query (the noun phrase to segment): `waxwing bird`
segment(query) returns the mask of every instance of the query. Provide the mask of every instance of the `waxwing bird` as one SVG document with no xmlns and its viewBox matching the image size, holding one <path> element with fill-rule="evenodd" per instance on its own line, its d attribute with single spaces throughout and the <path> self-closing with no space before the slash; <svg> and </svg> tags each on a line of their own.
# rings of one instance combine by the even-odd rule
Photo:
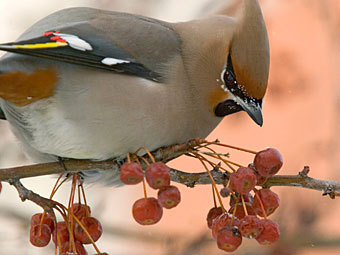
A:
<svg viewBox="0 0 340 255">
<path fill-rule="evenodd" d="M 185 142 L 193 138 L 206 137 L 225 116 L 244 110 L 260 126 L 263 122 L 261 108 L 267 85 L 269 66 L 269 49 L 266 29 L 258 0 L 242 0 L 240 15 L 234 17 L 218 15 L 187 22 L 171 23 L 136 15 L 86 8 L 71 8 L 54 13 L 39 21 L 29 29 L 15 42 L 0 45 L 0 50 L 9 52 L 0 59 L 0 116 L 8 121 L 13 132 L 23 145 L 26 152 L 33 160 L 41 162 L 55 161 L 59 157 L 80 159 L 103 160 L 125 156 L 127 152 L 134 152 L 142 146 L 152 151 L 160 147 Z M 114 183 L 120 178 L 117 172 L 103 178 L 109 183 Z"/>
</svg>

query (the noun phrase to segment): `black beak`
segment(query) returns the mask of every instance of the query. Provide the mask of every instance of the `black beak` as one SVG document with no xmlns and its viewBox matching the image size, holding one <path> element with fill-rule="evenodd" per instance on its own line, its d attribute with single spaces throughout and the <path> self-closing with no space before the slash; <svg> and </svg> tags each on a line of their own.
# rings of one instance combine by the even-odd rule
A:
<svg viewBox="0 0 340 255">
<path fill-rule="evenodd" d="M 262 102 L 258 102 L 250 100 L 249 102 L 246 102 L 241 99 L 238 98 L 237 103 L 241 106 L 243 110 L 247 112 L 247 114 L 251 117 L 254 122 L 260 126 L 264 125 L 263 124 L 262 107 Z"/>
<path fill-rule="evenodd" d="M 248 98 L 244 99 L 247 101 L 245 101 L 238 97 L 233 98 L 235 99 L 229 99 L 217 105 L 215 109 L 215 115 L 219 117 L 223 117 L 243 110 L 246 111 L 249 116 L 253 119 L 255 123 L 261 126 L 263 125 L 262 108 L 262 101 L 260 100 L 253 100 Z"/>
</svg>

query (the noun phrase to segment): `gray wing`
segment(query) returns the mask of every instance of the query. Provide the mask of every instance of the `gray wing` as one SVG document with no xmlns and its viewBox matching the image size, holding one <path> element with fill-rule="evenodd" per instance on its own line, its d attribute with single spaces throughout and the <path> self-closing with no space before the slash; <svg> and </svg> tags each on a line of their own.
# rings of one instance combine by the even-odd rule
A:
<svg viewBox="0 0 340 255">
<path fill-rule="evenodd" d="M 37 57 L 44 58 L 116 72 L 137 76 L 155 81 L 161 82 L 165 79 L 164 75 L 165 66 L 170 59 L 179 53 L 180 41 L 177 35 L 172 29 L 171 24 L 153 19 L 124 13 L 110 12 L 87 8 L 74 8 L 61 11 L 51 15 L 37 23 L 20 38 L 18 42 L 4 44 L 0 45 L 0 50 L 23 54 Z"/>
</svg>

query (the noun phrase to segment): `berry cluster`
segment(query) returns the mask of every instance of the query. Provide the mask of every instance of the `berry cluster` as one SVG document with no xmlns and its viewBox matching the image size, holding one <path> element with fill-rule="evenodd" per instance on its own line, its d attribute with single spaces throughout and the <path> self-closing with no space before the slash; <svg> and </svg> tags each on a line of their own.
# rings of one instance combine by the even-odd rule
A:
<svg viewBox="0 0 340 255">
<path fill-rule="evenodd" d="M 30 227 L 30 242 L 37 247 L 46 247 L 52 239 L 53 243 L 55 244 L 56 254 L 65 255 L 69 254 L 88 255 L 84 245 L 92 244 L 96 250 L 98 254 L 104 255 L 107 253 L 101 253 L 95 244 L 96 241 L 101 237 L 103 230 L 100 222 L 95 218 L 91 216 L 91 209 L 86 203 L 85 193 L 82 184 L 82 180 L 78 174 L 73 174 L 73 178 L 70 198 L 68 207 L 65 206 L 51 199 L 58 189 L 70 176 L 60 183 L 59 182 L 62 176 L 61 175 L 51 193 L 50 200 L 52 207 L 48 212 L 34 214 L 31 218 Z M 55 210 L 60 213 L 64 221 L 57 221 L 54 211 Z M 77 186 L 78 188 L 78 203 L 74 203 L 74 196 L 75 196 Z M 83 198 L 85 203 L 81 203 L 81 193 Z"/>
<path fill-rule="evenodd" d="M 143 171 L 139 162 L 131 162 L 128 154 L 128 161 L 121 166 L 121 172 L 120 179 L 124 184 L 133 185 L 143 182 L 144 194 L 144 198 L 139 199 L 133 204 L 132 213 L 135 220 L 142 225 L 151 225 L 157 223 L 162 218 L 163 212 L 163 208 L 170 209 L 176 207 L 179 203 L 181 199 L 180 192 L 177 187 L 170 185 L 170 170 L 163 162 L 155 162 L 151 154 L 148 154 L 154 163 L 148 165 L 145 171 L 145 178 L 149 186 L 153 189 L 158 190 L 158 194 L 157 199 L 153 197 L 147 197 Z"/>
<path fill-rule="evenodd" d="M 56 222 L 54 215 L 51 215 L 45 212 L 35 214 L 31 217 L 30 232 L 30 241 L 34 246 L 41 247 L 47 246 L 51 239 L 51 235 L 54 243 L 59 248 L 60 254 L 67 254 L 71 252 L 75 249 L 78 255 L 85 255 L 87 253 L 83 245 L 86 244 L 91 244 L 99 239 L 102 234 L 102 226 L 98 220 L 90 215 L 91 214 L 90 207 L 79 203 L 74 203 L 71 208 L 73 217 L 76 218 L 75 222 L 65 221 Z M 74 240 L 73 244 L 70 240 Z"/>
<path fill-rule="evenodd" d="M 242 237 L 256 239 L 259 244 L 264 245 L 268 245 L 273 243 L 278 240 L 280 233 L 279 226 L 271 220 L 267 219 L 279 206 L 279 196 L 269 189 L 263 188 L 259 190 L 254 186 L 264 184 L 267 179 L 277 173 L 281 168 L 283 163 L 281 154 L 275 149 L 270 148 L 256 153 L 254 160 L 248 167 L 242 167 L 230 174 L 229 183 L 219 191 L 222 197 L 230 197 L 229 205 L 230 205 L 229 211 L 225 209 L 221 202 L 221 207 L 214 206 L 209 212 L 207 216 L 207 222 L 208 226 L 212 231 L 213 238 L 216 239 L 218 247 L 223 250 L 229 252 L 235 251 L 242 244 Z"/>
<path fill-rule="evenodd" d="M 264 186 L 265 182 L 279 171 L 283 163 L 281 154 L 273 148 L 269 148 L 258 153 L 217 142 L 207 142 L 202 140 L 198 149 L 189 150 L 187 154 L 200 160 L 207 172 L 213 185 L 215 206 L 211 208 L 207 216 L 207 223 L 219 248 L 228 252 L 234 251 L 241 245 L 243 237 L 257 240 L 259 244 L 266 245 L 273 243 L 279 238 L 280 233 L 279 226 L 267 218 L 279 207 L 279 196 L 272 191 L 265 188 L 257 189 L 256 186 Z M 46 205 L 50 210 L 33 215 L 31 219 L 30 241 L 34 246 L 41 247 L 47 246 L 51 239 L 55 245 L 55 253 L 60 255 L 75 254 L 82 255 L 87 254 L 84 245 L 92 244 L 98 255 L 106 255 L 106 253 L 101 253 L 95 243 L 101 236 L 103 231 L 100 223 L 96 218 L 92 217 L 90 208 L 86 202 L 85 193 L 82 183 L 82 179 L 79 174 L 69 175 L 59 183 L 63 175 L 58 178 Z M 135 220 L 142 225 L 151 225 L 157 223 L 162 218 L 163 208 L 170 209 L 175 207 L 180 203 L 181 197 L 180 192 L 177 187 L 171 185 L 170 176 L 170 170 L 163 162 L 156 162 L 151 153 L 146 148 L 141 148 L 147 152 L 149 159 L 138 155 L 138 151 L 131 157 L 127 153 L 127 160 L 121 167 L 120 180 L 125 184 L 130 185 L 143 184 L 144 197 L 138 200 L 133 204 L 132 213 Z M 215 152 L 209 145 L 219 145 L 256 154 L 252 163 L 245 167 L 223 158 L 227 155 Z M 69 202 L 67 207 L 51 199 L 59 188 L 68 178 L 72 178 L 72 185 Z M 209 163 L 212 167 L 229 172 L 229 181 L 219 192 L 206 163 Z M 215 163 L 207 159 L 205 155 L 221 161 L 230 168 L 232 172 L 227 170 L 220 164 Z M 151 189 L 157 190 L 157 198 L 147 196 L 146 182 Z M 221 197 L 229 199 L 229 208 L 225 208 Z M 64 221 L 56 221 L 55 211 L 59 212 Z M 146 167 L 144 172 L 139 160 L 143 160 Z M 220 207 L 217 206 L 215 195 L 219 198 Z M 78 203 L 75 203 L 75 194 L 78 194 Z M 202 148 L 208 149 L 209 152 L 198 150 Z M 234 169 L 232 165 L 237 165 L 238 169 Z"/>
</svg>

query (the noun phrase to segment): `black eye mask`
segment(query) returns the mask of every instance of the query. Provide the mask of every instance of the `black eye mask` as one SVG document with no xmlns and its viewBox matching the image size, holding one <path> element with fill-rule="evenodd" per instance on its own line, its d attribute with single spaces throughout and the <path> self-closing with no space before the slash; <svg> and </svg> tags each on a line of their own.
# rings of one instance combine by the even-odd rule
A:
<svg viewBox="0 0 340 255">
<path fill-rule="evenodd" d="M 260 100 L 253 98 L 247 96 L 244 92 L 241 87 L 237 82 L 234 72 L 232 61 L 230 54 L 229 53 L 227 65 L 222 78 L 226 88 L 235 96 L 239 98 L 245 102 L 251 102 L 256 105 L 261 106 L 262 104 L 262 100 Z M 227 99 L 227 100 L 218 104 L 215 109 L 215 115 L 219 117 L 223 117 L 230 114 L 238 112 L 244 110 L 239 104 L 232 99 Z"/>
</svg>

